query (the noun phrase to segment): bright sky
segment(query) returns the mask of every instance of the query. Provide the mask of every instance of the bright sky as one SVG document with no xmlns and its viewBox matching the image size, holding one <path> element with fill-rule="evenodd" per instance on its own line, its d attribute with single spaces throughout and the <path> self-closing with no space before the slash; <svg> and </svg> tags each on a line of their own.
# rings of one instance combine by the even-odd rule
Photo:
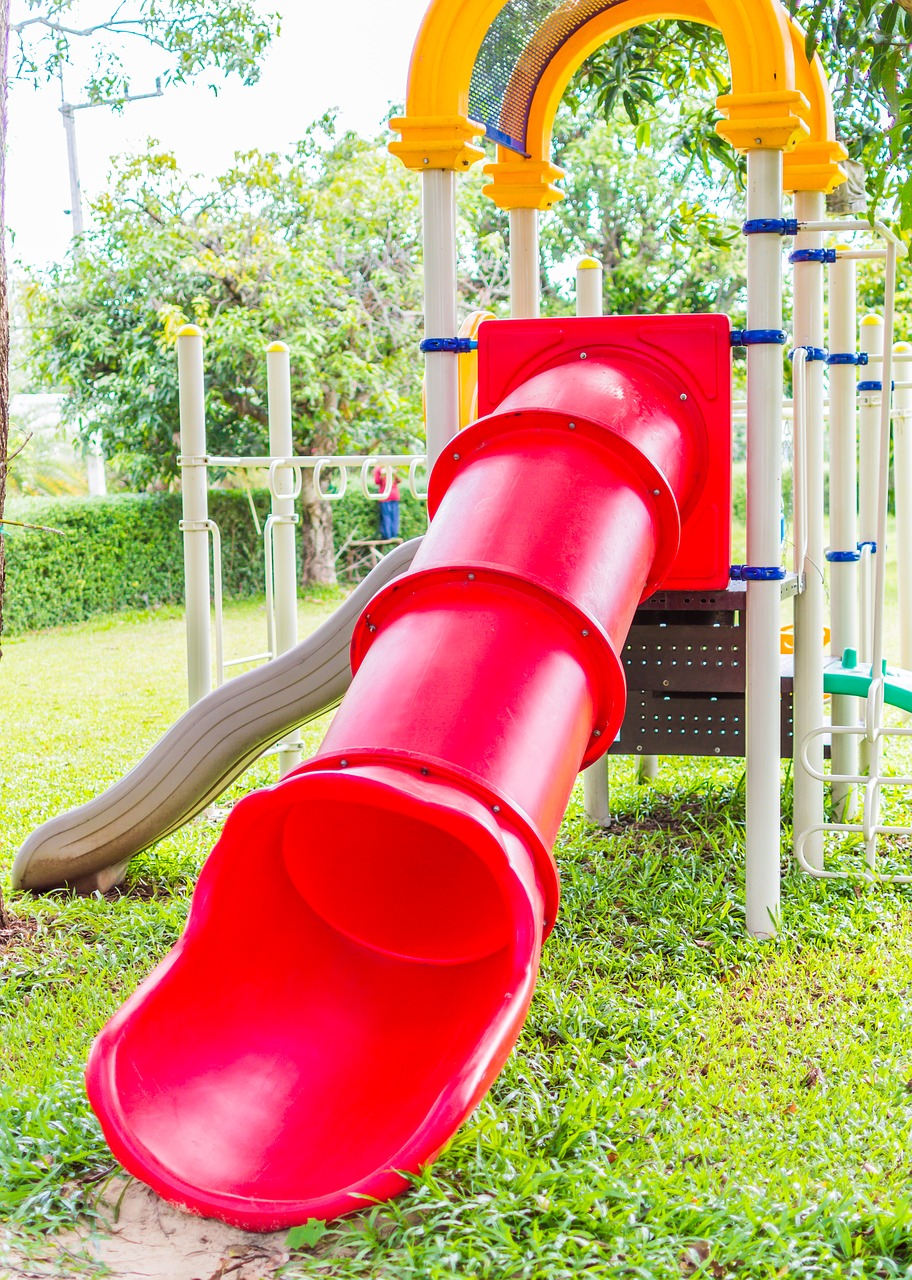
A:
<svg viewBox="0 0 912 1280">
<path fill-rule="evenodd" d="M 264 7 L 282 12 L 282 34 L 267 56 L 259 85 L 247 89 L 229 81 L 216 97 L 205 87 L 167 89 L 163 97 L 128 105 L 121 116 L 104 108 L 76 112 L 78 155 L 83 202 L 103 188 L 112 156 L 142 147 L 150 135 L 175 152 L 185 172 L 219 173 L 238 149 L 281 149 L 301 136 L 305 126 L 331 106 L 339 106 L 344 125 L 373 133 L 384 118 L 389 101 L 403 101 L 410 51 L 428 0 L 349 0 L 315 4 L 313 0 L 275 0 Z M 11 259 L 36 264 L 56 259 L 66 252 L 71 230 L 67 155 L 57 81 L 39 92 L 11 81 L 7 173 L 7 223 L 14 238 Z M 160 66 L 152 54 L 130 64 L 139 68 L 133 92 L 151 91 Z M 78 82 L 67 83 L 68 97 L 78 102 Z"/>
</svg>

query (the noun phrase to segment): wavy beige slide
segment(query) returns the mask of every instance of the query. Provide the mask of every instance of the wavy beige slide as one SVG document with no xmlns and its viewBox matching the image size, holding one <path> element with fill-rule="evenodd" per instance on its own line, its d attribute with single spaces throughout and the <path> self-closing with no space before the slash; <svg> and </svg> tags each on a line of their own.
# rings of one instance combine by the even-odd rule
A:
<svg viewBox="0 0 912 1280">
<path fill-rule="evenodd" d="M 11 871 L 14 888 L 39 891 L 66 885 L 81 892 L 104 891 L 118 883 L 130 858 L 183 825 L 220 795 L 263 751 L 291 731 L 339 703 L 350 682 L 349 647 L 354 624 L 372 597 L 389 581 L 408 570 L 421 540 L 416 538 L 397 547 L 381 561 L 329 619 L 297 646 L 261 667 L 230 680 L 191 707 L 129 773 L 96 798 L 50 820 L 30 834 L 19 851 Z"/>
</svg>

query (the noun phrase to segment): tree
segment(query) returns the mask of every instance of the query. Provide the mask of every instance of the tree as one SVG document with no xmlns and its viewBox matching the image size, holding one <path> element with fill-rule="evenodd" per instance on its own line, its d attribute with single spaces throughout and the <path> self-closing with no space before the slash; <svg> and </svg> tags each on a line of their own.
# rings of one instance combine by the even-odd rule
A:
<svg viewBox="0 0 912 1280">
<path fill-rule="evenodd" d="M 106 15 L 86 27 L 78 24 L 79 0 L 18 0 L 16 22 L 10 23 L 10 0 L 0 0 L 0 519 L 2 523 L 8 458 L 9 334 L 5 256 L 4 206 L 8 64 L 14 53 L 13 75 L 39 83 L 59 73 L 73 58 L 78 47 L 88 47 L 91 69 L 82 88 L 89 101 L 116 100 L 129 94 L 131 83 L 128 47 L 139 40 L 158 49 L 162 56 L 162 79 L 167 83 L 183 83 L 209 70 L 221 75 L 239 75 L 245 84 L 255 83 L 260 73 L 260 59 L 279 27 L 276 14 L 262 15 L 253 0 L 126 0 L 112 4 Z M 5 574 L 3 541 L 0 535 L 0 635 Z"/>
<path fill-rule="evenodd" d="M 840 135 L 851 156 L 865 164 L 870 198 L 889 216 L 899 217 L 903 229 L 912 229 L 912 183 L 908 164 L 912 135 L 912 0 L 788 0 L 788 9 L 806 28 L 808 55 L 818 50 L 836 87 L 834 97 Z M 683 122 L 682 143 L 738 171 L 742 163 L 715 134 L 712 98 L 728 89 L 729 73 L 724 44 L 719 33 L 693 22 L 678 21 L 640 27 L 608 43 L 587 62 L 580 84 L 580 93 L 594 97 L 609 116 L 618 105 L 635 125 L 649 122 L 659 101 L 677 101 L 696 84 L 708 92 L 702 120 L 695 116 Z"/>
<path fill-rule="evenodd" d="M 379 145 L 336 130 L 330 116 L 317 123 L 288 157 L 251 151 L 214 183 L 202 184 L 180 175 L 173 157 L 155 150 L 119 163 L 112 187 L 92 206 L 96 230 L 85 235 L 81 252 L 30 283 L 26 296 L 34 371 L 49 385 L 65 392 L 67 414 L 102 432 L 103 445 L 138 486 L 173 484 L 178 476 L 179 424 L 175 340 L 179 326 L 191 320 L 206 331 L 209 450 L 222 454 L 268 454 L 264 350 L 277 337 L 291 347 L 295 448 L 304 454 L 415 447 L 421 428 L 421 360 L 418 348 L 421 293 L 418 189 L 411 176 Z M 315 498 L 309 483 L 303 490 L 304 583 L 334 581 L 330 505 Z"/>
</svg>

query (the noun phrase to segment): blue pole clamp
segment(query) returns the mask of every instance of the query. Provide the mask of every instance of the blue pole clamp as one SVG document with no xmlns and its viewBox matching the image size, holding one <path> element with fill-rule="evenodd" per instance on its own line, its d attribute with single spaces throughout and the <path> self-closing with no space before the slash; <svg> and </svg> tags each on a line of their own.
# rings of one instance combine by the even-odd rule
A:
<svg viewBox="0 0 912 1280">
<path fill-rule="evenodd" d="M 745 221 L 742 226 L 742 233 L 747 236 L 757 234 L 778 234 L 782 236 L 794 236 L 798 234 L 799 226 L 797 219 L 782 219 L 758 218 Z"/>
<path fill-rule="evenodd" d="M 831 353 L 828 357 L 827 361 L 829 365 L 850 365 L 867 366 L 869 363 L 869 354 L 865 352 L 854 353 L 848 352 L 846 353 Z"/>
<path fill-rule="evenodd" d="M 837 253 L 835 249 L 798 249 L 789 254 L 789 261 L 791 264 L 813 262 L 824 264 L 831 264 L 837 262 Z"/>
<path fill-rule="evenodd" d="M 730 337 L 732 347 L 746 347 L 754 345 L 764 345 L 768 344 L 784 346 L 787 342 L 789 336 L 782 330 L 763 329 L 749 330 L 732 330 Z"/>
<path fill-rule="evenodd" d="M 789 358 L 793 360 L 797 352 L 802 350 L 806 352 L 806 359 L 808 363 L 813 362 L 827 362 L 828 358 L 828 353 L 825 349 L 811 346 L 801 346 L 793 349 L 789 354 Z"/>
<path fill-rule="evenodd" d="M 868 392 L 878 392 L 883 390 L 883 386 L 882 381 L 876 380 L 870 380 L 868 381 L 862 381 L 857 384 L 857 390 L 859 393 Z M 895 382 L 891 384 L 891 390 L 895 390 Z"/>
<path fill-rule="evenodd" d="M 825 553 L 826 560 L 831 563 L 853 563 L 859 561 L 861 557 L 861 552 L 857 550 L 841 551 L 828 550 Z"/>
<path fill-rule="evenodd" d="M 786 576 L 786 570 L 778 566 L 772 566 L 766 567 L 762 566 L 732 565 L 730 571 L 732 581 L 783 581 Z"/>
<path fill-rule="evenodd" d="M 870 548 L 872 555 L 877 554 L 877 541 L 861 541 L 857 545 L 860 554 L 865 548 Z"/>
<path fill-rule="evenodd" d="M 425 354 L 434 353 L 441 353 L 464 354 L 476 350 L 479 344 L 475 339 L 461 338 L 426 338 L 420 341 L 420 351 Z"/>
</svg>

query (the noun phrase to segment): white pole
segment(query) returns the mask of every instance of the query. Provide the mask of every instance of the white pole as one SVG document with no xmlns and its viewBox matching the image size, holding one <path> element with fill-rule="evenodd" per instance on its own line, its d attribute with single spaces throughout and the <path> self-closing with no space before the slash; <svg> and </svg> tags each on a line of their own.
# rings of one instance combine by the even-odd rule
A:
<svg viewBox="0 0 912 1280">
<path fill-rule="evenodd" d="M 74 239 L 81 237 L 84 231 L 81 189 L 78 167 L 78 161 L 76 145 L 75 117 L 73 105 L 64 101 L 59 109 L 63 119 L 67 150 L 70 191 L 71 215 Z"/>
<path fill-rule="evenodd" d="M 426 170 L 422 176 L 425 318 L 425 337 L 432 339 L 454 339 L 457 334 L 456 203 L 456 174 L 450 170 Z M 426 405 L 428 470 L 432 468 L 440 454 L 459 429 L 458 373 L 456 356 L 446 352 L 429 352 L 426 356 Z"/>
<path fill-rule="evenodd" d="M 294 474 L 292 468 L 278 468 L 273 472 L 272 517 L 266 536 L 272 538 L 272 557 L 275 657 L 297 645 L 297 582 L 295 549 Z M 291 457 L 294 452 L 293 439 L 289 348 L 283 342 L 274 342 L 267 349 L 267 372 L 269 443 L 271 457 Z M 280 777 L 301 763 L 300 733 L 295 731 L 284 739 L 278 756 Z"/>
<path fill-rule="evenodd" d="M 598 826 L 607 827 L 611 824 L 610 792 L 610 758 L 606 753 L 583 771 L 584 807 L 587 818 Z M 576 313 L 578 317 L 595 317 L 603 314 L 603 268 L 599 261 L 591 257 L 584 257 L 578 262 L 576 272 Z M 517 296 L 514 291 L 514 307 Z"/>
<path fill-rule="evenodd" d="M 857 372 L 854 364 L 832 364 L 829 368 L 830 428 L 829 537 L 831 553 L 857 554 L 858 531 L 857 514 Z M 832 560 L 829 566 L 831 606 L 831 654 L 841 660 L 846 650 L 858 650 L 858 567 L 856 559 Z M 856 261 L 839 257 L 829 268 L 829 346 L 831 354 L 855 354 L 857 341 L 856 298 Z M 858 741 L 854 735 L 840 735 L 832 738 L 832 772 L 844 775 L 858 775 Z M 855 815 L 856 789 L 846 784 L 834 784 L 831 793 L 835 820 L 851 821 Z M 832 724 L 845 727 L 858 723 L 858 699 L 834 694 L 831 706 Z"/>
<path fill-rule="evenodd" d="M 824 608 L 824 361 L 807 360 L 804 371 L 807 393 L 802 460 L 796 439 L 793 457 L 793 496 L 796 537 L 802 526 L 807 546 L 796 547 L 796 556 L 804 558 L 795 568 L 799 576 L 799 590 L 794 603 L 793 769 L 794 785 L 793 833 L 796 843 L 801 833 L 823 822 L 823 784 L 811 776 L 801 763 L 801 748 L 808 733 L 823 726 Z M 824 317 L 824 265 L 820 261 L 794 263 L 794 345 L 823 349 L 825 342 Z M 825 195 L 817 192 L 797 192 L 794 208 L 799 221 L 819 221 L 825 216 Z M 809 863 L 820 870 L 823 865 L 823 835 L 819 832 L 809 837 L 804 847 Z M 819 250 L 824 246 L 821 233 L 801 232 L 795 241 L 796 250 Z M 809 742 L 808 759 L 813 770 L 823 772 L 823 739 L 818 736 Z"/>
<path fill-rule="evenodd" d="M 860 581 L 860 629 L 859 658 L 863 663 L 872 661 L 873 633 L 874 583 L 875 572 L 874 557 L 870 544 L 877 544 L 880 423 L 882 392 L 862 392 L 858 399 L 859 473 L 859 539 L 862 551 Z M 884 346 L 884 321 L 879 315 L 866 315 L 860 323 L 860 349 L 869 354 L 883 355 Z M 862 381 L 882 381 L 882 364 L 876 363 L 862 373 Z M 878 547 L 877 555 L 883 550 Z"/>
<path fill-rule="evenodd" d="M 748 933 L 763 939 L 775 934 L 780 906 L 780 629 L 781 590 L 779 581 L 747 580 L 746 765 L 746 922 Z M 772 344 L 749 345 L 747 353 L 747 563 L 753 568 L 774 568 L 780 564 L 780 530 L 783 369 L 782 347 Z M 747 242 L 748 330 L 780 330 L 782 325 L 782 238 L 774 232 L 750 235 Z M 782 200 L 782 152 L 762 149 L 747 153 L 747 219 L 780 219 Z"/>
<path fill-rule="evenodd" d="M 189 702 L 191 706 L 212 690 L 210 640 L 210 578 L 206 451 L 205 398 L 203 367 L 203 332 L 195 325 L 184 325 L 177 334 L 181 454 L 183 460 L 181 474 L 185 584 L 187 655 Z"/>
<path fill-rule="evenodd" d="M 538 210 L 529 208 L 510 209 L 510 265 L 511 317 L 515 319 L 539 317 L 540 312 L 540 263 Z"/>
<path fill-rule="evenodd" d="M 896 386 L 894 409 L 894 491 L 896 514 L 896 543 L 898 586 L 899 635 L 899 662 L 904 669 L 912 670 L 912 388 Z M 898 356 L 912 352 L 911 344 L 900 342 L 893 349 Z M 904 374 L 899 380 L 906 380 Z"/>
</svg>

